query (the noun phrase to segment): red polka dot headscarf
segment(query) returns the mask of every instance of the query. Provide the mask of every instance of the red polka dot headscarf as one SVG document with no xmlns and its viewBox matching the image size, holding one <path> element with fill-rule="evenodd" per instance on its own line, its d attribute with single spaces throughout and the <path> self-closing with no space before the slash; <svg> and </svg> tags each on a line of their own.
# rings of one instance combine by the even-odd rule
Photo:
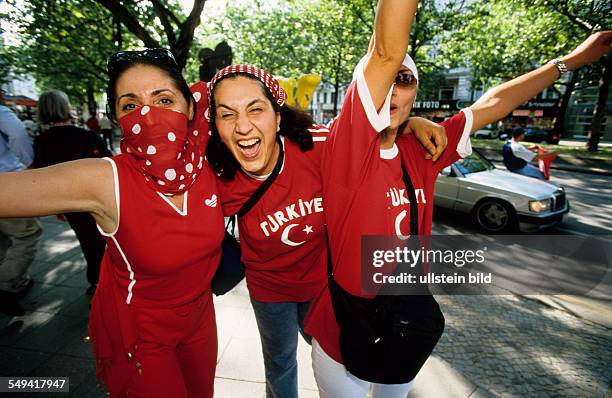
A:
<svg viewBox="0 0 612 398">
<path fill-rule="evenodd" d="M 236 64 L 225 67 L 216 73 L 208 84 L 208 103 L 211 104 L 212 94 L 215 84 L 227 76 L 240 73 L 247 74 L 254 77 L 263 83 L 263 84 L 271 94 L 279 106 L 282 106 L 285 102 L 287 96 L 284 90 L 280 85 L 277 79 L 274 78 L 272 74 L 264 70 L 251 65 L 243 64 Z"/>
</svg>

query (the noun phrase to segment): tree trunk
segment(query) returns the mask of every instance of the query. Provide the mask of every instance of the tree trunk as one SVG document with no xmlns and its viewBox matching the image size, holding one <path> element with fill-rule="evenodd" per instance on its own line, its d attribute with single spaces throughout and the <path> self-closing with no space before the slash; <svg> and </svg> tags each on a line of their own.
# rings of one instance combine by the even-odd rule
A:
<svg viewBox="0 0 612 398">
<path fill-rule="evenodd" d="M 87 100 L 88 108 L 90 115 L 95 115 L 97 111 L 97 106 L 94 95 L 94 90 L 91 84 L 88 81 L 87 86 Z"/>
<path fill-rule="evenodd" d="M 115 23 L 115 30 L 116 28 L 115 35 L 115 41 L 118 51 L 119 51 L 123 48 L 122 27 L 121 22 L 116 18 L 112 18 Z"/>
<path fill-rule="evenodd" d="M 334 101 L 333 116 L 332 118 L 336 116 L 338 112 L 339 91 L 340 84 L 338 76 L 338 74 L 336 74 L 334 85 L 335 96 Z"/>
<path fill-rule="evenodd" d="M 184 68 L 189 58 L 189 50 L 193 42 L 195 29 L 200 25 L 201 17 L 206 0 L 194 0 L 192 9 L 189 15 L 183 22 L 179 22 L 175 15 L 159 1 L 153 1 L 154 8 L 158 16 L 164 25 L 164 30 L 172 51 L 181 70 Z M 127 7 L 120 0 L 95 0 L 112 13 L 114 17 L 130 32 L 142 41 L 145 46 L 151 48 L 160 47 L 161 45 L 149 32 L 141 23 L 137 15 L 133 15 Z M 172 29 L 170 21 L 174 22 L 179 28 L 179 33 L 178 38 L 175 38 L 175 33 Z"/>
<path fill-rule="evenodd" d="M 180 30 L 178 38 L 176 41 L 176 46 L 172 50 L 175 55 L 177 63 L 180 69 L 183 70 L 189 58 L 189 51 L 193 42 L 194 34 L 195 30 L 200 23 L 201 17 L 206 0 L 194 0 L 193 7 L 188 17 L 180 26 Z"/>
<path fill-rule="evenodd" d="M 566 84 L 566 88 L 564 93 L 559 102 L 556 113 L 553 123 L 553 131 L 560 137 L 562 137 L 563 130 L 565 119 L 571 96 L 577 83 L 579 79 L 579 72 L 575 70 L 572 74 L 570 81 Z"/>
<path fill-rule="evenodd" d="M 337 60 L 337 64 L 335 72 L 334 85 L 334 93 L 335 99 L 334 97 L 333 117 L 335 117 L 336 116 L 338 112 L 339 94 L 340 80 L 339 82 L 340 71 L 342 60 L 342 53 L 343 52 L 339 51 Z"/>
<path fill-rule="evenodd" d="M 587 149 L 593 152 L 598 150 L 598 145 L 602 134 L 601 132 L 602 122 L 605 115 L 605 110 L 608 98 L 610 81 L 612 76 L 612 57 L 607 57 L 602 62 L 604 66 L 602 76 L 599 82 L 598 88 L 599 86 L 598 100 L 593 112 L 593 116 L 590 130 L 589 139 L 587 143 Z"/>
</svg>

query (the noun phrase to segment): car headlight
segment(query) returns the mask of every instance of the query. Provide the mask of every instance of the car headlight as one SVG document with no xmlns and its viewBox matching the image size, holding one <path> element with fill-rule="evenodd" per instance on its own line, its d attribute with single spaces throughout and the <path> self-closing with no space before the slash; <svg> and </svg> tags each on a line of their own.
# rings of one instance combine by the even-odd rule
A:
<svg viewBox="0 0 612 398">
<path fill-rule="evenodd" d="M 550 210 L 551 206 L 551 199 L 547 199 L 543 200 L 529 201 L 529 207 L 530 211 L 537 213 L 544 212 L 542 211 Z"/>
</svg>

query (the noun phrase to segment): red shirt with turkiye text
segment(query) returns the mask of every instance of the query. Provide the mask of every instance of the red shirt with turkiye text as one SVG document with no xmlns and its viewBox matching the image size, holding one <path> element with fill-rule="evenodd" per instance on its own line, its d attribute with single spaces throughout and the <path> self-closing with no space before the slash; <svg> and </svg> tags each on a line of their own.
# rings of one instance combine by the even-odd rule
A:
<svg viewBox="0 0 612 398">
<path fill-rule="evenodd" d="M 436 164 L 425 158 L 426 152 L 414 135 L 399 136 L 391 149 L 381 150 L 379 133 L 390 125 L 390 92 L 379 113 L 373 104 L 362 69 L 355 72 L 356 79 L 348 88 L 340 114 L 332 126 L 323 157 L 323 194 L 335 281 L 352 294 L 362 296 L 361 291 L 361 236 L 368 235 L 406 236 L 414 233 L 410 228 L 410 206 L 402 176 L 401 162 L 403 161 L 414 187 L 418 208 L 419 235 L 431 234 L 434 183 L 440 170 L 472 152 L 469 139 L 472 122 L 471 110 L 467 109 L 442 123 L 445 127 L 449 146 Z M 335 320 L 329 290 L 325 287 L 312 305 L 306 320 L 306 330 L 335 361 L 342 363 L 339 347 L 339 331 Z"/>
<path fill-rule="evenodd" d="M 242 252 L 241 258 L 245 266 L 247 284 L 251 297 L 258 301 L 267 302 L 304 302 L 312 300 L 326 283 L 325 222 L 320 175 L 322 148 L 329 131 L 321 126 L 312 126 L 314 149 L 302 152 L 297 144 L 281 136 L 284 153 L 283 166 L 277 178 L 255 205 L 246 215 L 238 218 L 239 235 Z M 232 181 L 219 179 L 222 205 L 225 216 L 234 215 L 252 195 L 264 180 L 240 170 Z"/>
</svg>

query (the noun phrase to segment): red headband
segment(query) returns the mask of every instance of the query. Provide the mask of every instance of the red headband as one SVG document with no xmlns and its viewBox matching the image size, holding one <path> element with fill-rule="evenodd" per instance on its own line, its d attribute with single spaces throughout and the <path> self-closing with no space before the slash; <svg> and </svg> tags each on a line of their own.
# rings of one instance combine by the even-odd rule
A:
<svg viewBox="0 0 612 398">
<path fill-rule="evenodd" d="M 209 104 L 212 103 L 212 93 L 214 85 L 220 80 L 229 75 L 240 73 L 242 73 L 250 75 L 261 81 L 275 99 L 277 104 L 281 107 L 284 103 L 286 98 L 286 93 L 277 80 L 271 74 L 264 70 L 251 65 L 241 64 L 234 64 L 226 67 L 217 72 L 208 84 L 208 94 Z"/>
</svg>

